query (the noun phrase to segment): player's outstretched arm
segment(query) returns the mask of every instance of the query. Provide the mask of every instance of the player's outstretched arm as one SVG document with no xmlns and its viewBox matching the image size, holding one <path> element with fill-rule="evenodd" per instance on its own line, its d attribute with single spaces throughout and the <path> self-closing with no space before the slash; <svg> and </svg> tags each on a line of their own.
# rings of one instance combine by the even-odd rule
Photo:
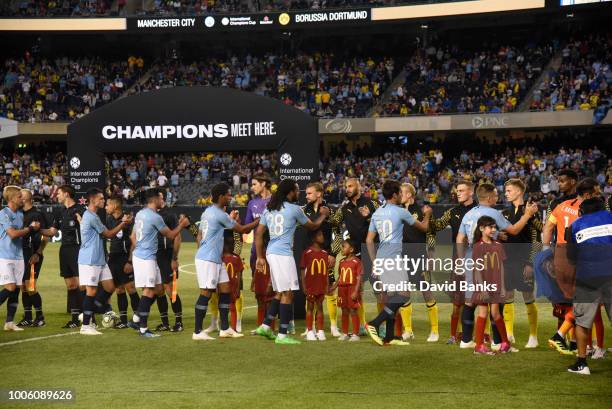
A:
<svg viewBox="0 0 612 409">
<path fill-rule="evenodd" d="M 418 229 L 420 231 L 424 233 L 427 233 L 429 229 L 430 219 L 431 219 L 432 211 L 431 207 L 427 206 L 424 206 L 423 211 L 424 217 L 422 221 L 415 220 L 414 227 Z"/>
<path fill-rule="evenodd" d="M 265 257 L 264 238 L 264 234 L 267 228 L 265 225 L 260 224 L 257 228 L 255 234 L 255 241 L 257 258 L 256 265 L 256 269 L 259 271 L 264 271 L 266 262 Z"/>
<path fill-rule="evenodd" d="M 254 221 L 245 225 L 240 224 L 238 220 L 232 229 L 234 231 L 241 234 L 247 234 L 253 230 L 254 228 L 258 226 L 260 218 L 256 218 Z"/>
<path fill-rule="evenodd" d="M 465 247 L 467 244 L 467 237 L 463 232 L 459 232 L 457 235 L 456 240 L 456 245 L 457 255 L 460 259 L 461 258 L 465 257 Z"/>
<path fill-rule="evenodd" d="M 172 240 L 177 236 L 179 235 L 182 229 L 187 227 L 190 223 L 189 218 L 183 215 L 181 215 L 179 219 L 179 223 L 175 229 L 171 230 L 167 227 L 165 227 L 159 231 L 161 235 L 171 240 Z"/>
<path fill-rule="evenodd" d="M 132 216 L 130 215 L 124 215 L 121 222 L 116 226 L 112 229 L 106 229 L 101 233 L 102 237 L 107 238 L 107 239 L 116 236 L 116 234 L 132 222 Z"/>
<path fill-rule="evenodd" d="M 451 213 L 450 209 L 446 211 L 445 211 L 441 218 L 438 219 L 430 218 L 429 227 L 429 233 L 435 234 L 436 233 L 442 230 L 447 227 L 450 223 L 451 217 Z"/>
<path fill-rule="evenodd" d="M 549 247 L 550 247 L 552 240 L 554 230 L 556 226 L 555 225 L 551 220 L 547 220 L 542 230 L 542 240 L 543 248 L 545 249 Z"/>
<path fill-rule="evenodd" d="M 321 225 L 326 218 L 330 213 L 330 211 L 328 207 L 323 206 L 319 210 L 320 215 L 319 216 L 315 221 L 310 221 L 310 220 L 303 224 L 304 227 L 309 230 L 315 230 L 319 229 Z"/>
<path fill-rule="evenodd" d="M 512 225 L 511 225 L 503 230 L 512 235 L 518 235 L 525 227 L 531 218 L 533 216 L 537 213 L 538 207 L 536 203 L 529 203 L 525 208 L 525 212 L 519 221 Z"/>
<path fill-rule="evenodd" d="M 375 239 L 377 235 L 377 232 L 373 231 L 369 231 L 366 238 L 366 245 L 370 260 L 374 260 L 376 255 L 376 252 Z"/>
</svg>

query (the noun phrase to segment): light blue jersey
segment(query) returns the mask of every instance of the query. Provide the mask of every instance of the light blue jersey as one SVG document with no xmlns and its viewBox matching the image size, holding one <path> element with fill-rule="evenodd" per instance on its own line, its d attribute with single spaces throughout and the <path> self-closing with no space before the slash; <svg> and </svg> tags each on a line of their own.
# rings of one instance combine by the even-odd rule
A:
<svg viewBox="0 0 612 409">
<path fill-rule="evenodd" d="M 162 230 L 167 227 L 162 218 L 157 212 L 148 207 L 139 211 L 136 215 L 134 223 L 134 233 L 136 237 L 136 244 L 133 255 L 144 260 L 155 260 L 158 249 L 158 233 Z"/>
<path fill-rule="evenodd" d="M 404 223 L 411 226 L 415 224 L 416 220 L 408 210 L 395 204 L 388 203 L 376 209 L 371 218 L 369 229 L 370 232 L 377 232 L 379 239 L 377 257 L 392 257 L 396 255 L 400 255 L 402 251 L 403 231 Z"/>
<path fill-rule="evenodd" d="M 7 230 L 11 228 L 18 229 L 23 229 L 23 214 L 19 209 L 17 212 L 13 212 L 9 207 L 5 207 L 0 212 L 0 259 L 15 260 L 23 260 L 22 238 L 11 239 L 7 232 Z"/>
<path fill-rule="evenodd" d="M 233 228 L 236 223 L 227 213 L 215 205 L 210 206 L 202 213 L 200 223 L 201 239 L 195 259 L 208 261 L 219 264 L 222 264 L 222 258 L 224 239 L 224 230 Z"/>
<path fill-rule="evenodd" d="M 483 216 L 488 216 L 494 219 L 497 225 L 497 230 L 502 231 L 512 224 L 503 216 L 502 212 L 491 207 L 485 206 L 476 206 L 467 212 L 464 216 L 460 225 L 459 232 L 462 233 L 467 237 L 469 245 L 473 246 L 474 233 L 479 219 Z"/>
<path fill-rule="evenodd" d="M 106 264 L 104 249 L 104 241 L 100 234 L 106 230 L 106 229 L 98 215 L 88 209 L 84 213 L 80 225 L 80 230 L 82 243 L 79 250 L 78 259 L 78 264 L 89 265 L 102 266 Z"/>
<path fill-rule="evenodd" d="M 302 225 L 306 224 L 309 220 L 300 206 L 285 201 L 279 211 L 276 210 L 272 211 L 266 208 L 263 213 L 260 220 L 260 224 L 266 226 L 269 232 L 270 240 L 267 247 L 266 254 L 270 254 L 286 256 L 293 256 L 294 233 L 298 224 Z"/>
</svg>

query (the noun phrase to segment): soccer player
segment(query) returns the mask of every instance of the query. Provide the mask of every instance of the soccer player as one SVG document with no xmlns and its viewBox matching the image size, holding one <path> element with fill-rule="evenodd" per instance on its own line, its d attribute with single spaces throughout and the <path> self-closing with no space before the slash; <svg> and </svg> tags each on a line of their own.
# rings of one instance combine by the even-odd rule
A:
<svg viewBox="0 0 612 409">
<path fill-rule="evenodd" d="M 66 323 L 62 328 L 78 328 L 81 324 L 79 320 L 79 315 L 82 311 L 82 308 L 85 292 L 81 290 L 79 282 L 78 254 L 81 242 L 79 222 L 78 218 L 82 216 L 84 209 L 82 206 L 77 206 L 75 199 L 75 190 L 71 186 L 63 185 L 58 188 L 57 195 L 58 203 L 64 206 L 61 216 L 55 220 L 54 227 L 61 231 L 61 245 L 59 251 L 59 256 L 60 274 L 64 279 L 68 292 L 68 306 L 71 316 L 71 320 Z"/>
<path fill-rule="evenodd" d="M 575 267 L 568 261 L 566 243 L 566 231 L 579 216 L 579 207 L 583 200 L 590 199 L 599 195 L 599 184 L 592 178 L 585 178 L 576 187 L 577 196 L 559 203 L 552 211 L 543 227 L 542 236 L 543 249 L 550 248 L 553 244 L 553 234 L 556 234 L 556 244 L 554 248 L 553 264 L 558 285 L 566 298 L 572 299 L 575 276 Z M 563 355 L 572 355 L 576 343 L 570 340 L 571 344 L 569 349 L 565 340 L 565 336 L 574 326 L 575 315 L 569 305 L 565 305 L 561 308 L 565 311 L 564 321 L 557 331 L 549 340 L 549 345 Z"/>
<path fill-rule="evenodd" d="M 364 244 L 368 232 L 368 228 L 371 220 L 371 216 L 378 207 L 378 203 L 362 195 L 360 181 L 356 178 L 348 178 L 345 182 L 346 199 L 338 210 L 330 216 L 330 222 L 334 228 L 339 230 L 344 226 L 340 234 L 335 234 L 335 238 L 332 246 L 332 254 L 337 254 L 340 252 L 342 240 L 351 239 L 358 247 Z M 336 337 L 341 335 L 337 328 L 336 321 L 337 312 L 336 301 L 336 296 L 332 293 L 326 297 L 328 311 L 330 318 L 332 336 Z M 361 303 L 359 309 L 360 321 L 362 325 L 366 324 L 364 303 Z M 383 295 L 376 291 L 373 292 L 376 294 L 378 311 L 382 311 L 383 305 Z M 361 248 L 356 249 L 356 256 L 361 258 Z M 372 285 L 373 281 L 372 277 L 367 277 Z"/>
<path fill-rule="evenodd" d="M 192 340 L 210 340 L 214 339 L 202 330 L 203 321 L 205 317 L 211 295 L 219 289 L 218 302 L 220 329 L 219 338 L 238 338 L 244 335 L 230 328 L 228 318 L 231 298 L 229 278 L 222 261 L 223 245 L 224 241 L 223 237 L 225 229 L 231 229 L 241 234 L 247 234 L 260 223 L 258 219 L 246 225 L 241 225 L 238 221 L 238 213 L 235 209 L 229 215 L 224 211 L 232 198 L 229 186 L 223 182 L 213 186 L 211 191 L 213 204 L 202 213 L 198 238 L 199 247 L 195 257 L 198 285 L 200 289 L 200 295 L 195 306 L 195 329 L 192 336 Z"/>
<path fill-rule="evenodd" d="M 224 239 L 223 255 L 222 258 L 223 265 L 227 273 L 229 279 L 230 295 L 230 327 L 237 332 L 237 318 L 236 302 L 240 296 L 240 285 L 244 266 L 240 257 L 233 252 L 234 248 L 234 244 L 233 237 L 226 237 Z"/>
<path fill-rule="evenodd" d="M 538 344 L 537 334 L 538 314 L 535 302 L 533 271 L 533 257 L 539 246 L 539 233 L 543 226 L 536 214 L 517 235 L 508 234 L 505 243 L 509 243 L 508 249 L 512 256 L 507 261 L 505 267 L 505 274 L 506 298 L 503 308 L 503 313 L 508 339 L 514 344 L 513 326 L 514 322 L 514 290 L 521 291 L 526 308 L 529 327 L 529 338 L 525 348 L 536 348 Z M 520 179 L 512 178 L 505 183 L 505 196 L 510 205 L 501 212 L 510 223 L 516 223 L 523 215 L 525 211 L 524 195 L 525 191 L 525 185 Z"/>
<path fill-rule="evenodd" d="M 18 327 L 13 321 L 18 305 L 20 288 L 24 271 L 24 264 L 22 238 L 40 229 L 40 223 L 34 220 L 27 227 L 23 228 L 23 214 L 21 210 L 23 206 L 22 193 L 20 188 L 16 186 L 6 186 L 3 191 L 3 198 L 7 206 L 0 211 L 0 284 L 3 288 L 0 292 L 0 306 L 7 300 L 7 315 L 4 327 L 4 331 L 23 331 L 23 328 Z"/>
<path fill-rule="evenodd" d="M 427 247 L 426 242 L 430 241 L 427 236 L 430 233 L 421 231 L 415 227 L 406 224 L 403 228 L 403 243 L 408 256 L 414 259 L 418 259 L 427 260 Z M 435 299 L 431 291 L 420 291 L 425 301 L 430 323 L 430 333 L 426 342 L 437 342 L 439 339 L 438 316 L 438 307 Z M 424 215 L 421 209 L 415 202 L 416 190 L 412 184 L 404 183 L 401 188 L 401 203 L 412 215 L 415 220 L 424 221 Z M 412 330 L 412 304 L 409 300 L 407 305 L 400 307 L 400 318 L 403 323 L 405 329 L 402 335 L 403 340 L 407 341 L 414 338 L 414 334 Z M 430 272 L 425 271 L 425 266 L 421 266 L 418 271 L 412 272 L 409 278 L 418 288 L 420 281 L 430 281 Z"/>
<path fill-rule="evenodd" d="M 125 226 L 112 237 L 109 240 L 110 244 L 109 249 L 108 264 L 113 280 L 117 297 L 118 306 L 120 321 L 114 328 L 121 329 L 128 328 L 127 313 L 129 295 L 132 310 L 135 315 L 138 309 L 139 297 L 135 287 L 134 280 L 133 266 L 129 261 L 129 255 L 131 246 L 131 242 L 130 238 L 132 230 L 132 225 L 130 224 Z M 106 210 L 106 225 L 107 229 L 111 230 L 121 223 L 124 215 L 123 208 L 123 202 L 121 197 L 115 196 L 107 199 Z"/>
<path fill-rule="evenodd" d="M 54 228 L 49 228 L 49 222 L 43 213 L 33 206 L 32 199 L 32 194 L 30 190 L 22 189 L 23 208 L 22 209 L 24 219 L 23 224 L 29 226 L 34 220 L 40 224 L 40 230 L 31 232 L 22 238 L 24 260 L 27 264 L 23 277 L 23 285 L 22 302 L 24 310 L 24 318 L 17 325 L 21 327 L 27 326 L 38 327 L 44 326 L 45 322 L 42 310 L 42 299 L 36 285 L 41 269 L 43 261 L 43 253 L 49 238 L 58 233 Z M 36 315 L 35 319 L 32 318 L 32 307 L 34 307 Z M 32 278 L 32 271 L 34 275 Z"/>
<path fill-rule="evenodd" d="M 190 224 L 189 219 L 183 216 L 179 217 L 179 222 L 176 228 L 170 231 L 157 211 L 161 208 L 161 197 L 157 188 L 150 188 L 145 193 L 146 207 L 138 212 L 135 218 L 134 225 L 131 237 L 132 244 L 130 261 L 133 265 L 135 286 L 142 289 L 142 295 L 139 302 L 138 312 L 133 316 L 133 322 L 127 325 L 138 328 L 141 336 L 148 338 L 159 337 L 159 334 L 155 334 L 148 329 L 148 318 L 151 306 L 155 300 L 163 291 L 161 274 L 157 265 L 156 256 L 158 248 L 158 233 L 172 241 L 181 231 Z"/>
<path fill-rule="evenodd" d="M 516 223 L 512 224 L 506 219 L 500 211 L 491 207 L 496 204 L 498 200 L 498 193 L 494 185 L 487 183 L 483 183 L 477 187 L 476 192 L 479 204 L 466 213 L 463 217 L 459 231 L 456 238 L 457 252 L 458 257 L 472 258 L 471 249 L 474 243 L 474 233 L 479 219 L 483 216 L 488 216 L 494 219 L 498 230 L 515 235 L 519 234 L 526 225 L 531 217 L 537 213 L 538 209 L 537 204 L 530 202 L 525 208 L 525 213 Z M 472 295 L 472 291 L 466 291 L 465 296 L 465 304 L 463 308 L 461 320 L 463 329 L 462 334 L 462 339 L 460 343 L 460 348 L 474 348 L 475 344 L 472 340 L 473 332 L 475 307 L 471 301 Z M 469 284 L 473 284 L 473 271 L 466 268 L 465 281 Z M 513 351 L 519 351 L 514 348 Z"/>
<path fill-rule="evenodd" d="M 612 214 L 605 210 L 604 202 L 599 198 L 590 198 L 583 201 L 579 208 L 580 216 L 571 226 L 568 233 L 570 244 L 568 250 L 569 259 L 576 265 L 576 289 L 574 297 L 574 313 L 576 321 L 577 361 L 567 369 L 570 372 L 589 375 L 590 371 L 586 359 L 588 341 L 596 315 L 600 312 L 600 303 L 605 304 L 607 311 L 612 311 L 612 271 L 610 267 L 612 260 L 610 251 L 612 244 L 612 233 L 610 229 L 612 225 Z M 604 352 L 603 345 L 598 344 L 599 353 L 603 358 Z M 578 190 L 582 191 L 580 184 Z"/>
<path fill-rule="evenodd" d="M 323 248 L 325 244 L 325 237 L 322 229 L 312 231 L 308 234 L 310 245 L 302 254 L 300 265 L 302 286 L 306 299 L 306 324 L 307 328 L 306 341 L 326 340 L 323 328 L 324 327 L 323 300 L 328 291 L 328 269 L 329 253 Z M 316 316 L 316 322 L 317 334 L 313 330 L 313 317 Z"/>
<path fill-rule="evenodd" d="M 334 286 L 338 288 L 338 305 L 342 311 L 342 336 L 337 339 L 340 341 L 359 341 L 360 323 L 358 312 L 358 308 L 362 301 L 362 297 L 361 278 L 362 274 L 361 267 L 361 260 L 355 256 L 356 248 L 358 246 L 349 239 L 342 242 L 342 254 L 343 258 L 339 265 L 339 274 L 338 279 Z M 349 316 L 352 322 L 352 334 L 349 335 Z"/>
<path fill-rule="evenodd" d="M 299 290 L 299 280 L 293 252 L 293 245 L 295 229 L 299 223 L 309 230 L 319 229 L 323 221 L 330 213 L 328 207 L 322 207 L 318 210 L 320 214 L 316 221 L 309 220 L 300 207 L 294 203 L 298 198 L 298 186 L 294 180 L 288 178 L 281 181 L 266 207 L 255 235 L 257 256 L 256 269 L 263 270 L 269 263 L 273 290 L 277 293 L 271 302 L 263 323 L 256 329 L 256 333 L 269 339 L 275 339 L 276 344 L 297 344 L 301 342 L 286 336 L 292 315 L 293 291 Z M 279 334 L 275 337 L 270 327 L 271 321 L 280 314 L 280 323 Z M 264 235 L 267 230 L 271 239 L 264 251 Z"/>
<path fill-rule="evenodd" d="M 183 331 L 182 316 L 182 302 L 178 293 L 173 303 L 171 299 L 172 310 L 175 316 L 175 323 L 173 327 L 169 327 L 168 312 L 168 302 L 167 295 L 172 294 L 172 290 L 174 275 L 175 272 L 177 281 L 179 277 L 178 264 L 178 258 L 182 239 L 180 234 L 176 236 L 172 241 L 158 233 L 158 240 L 157 263 L 162 277 L 163 289 L 162 294 L 157 296 L 156 302 L 160 313 L 161 324 L 156 327 L 155 331 L 164 331 L 179 332 Z M 162 206 L 158 212 L 169 229 L 174 229 L 178 224 L 178 219 L 176 215 L 167 205 L 164 192 L 160 189 L 160 202 Z"/>
<path fill-rule="evenodd" d="M 476 204 L 473 199 L 474 187 L 471 181 L 463 180 L 457 183 L 455 188 L 458 204 L 445 212 L 440 219 L 430 219 L 430 233 L 434 234 L 449 226 L 451 227 L 451 239 L 454 244 L 460 228 L 462 219 L 466 213 L 476 206 Z M 457 335 L 457 329 L 460 324 L 461 310 L 464 303 L 464 292 L 458 290 L 452 293 L 452 299 L 453 307 L 451 316 L 450 337 L 446 344 L 455 344 L 458 342 Z M 452 278 L 455 283 L 461 280 L 461 276 L 453 273 Z M 456 247 L 453 245 L 453 258 L 457 259 Z M 435 246 L 435 240 L 428 244 L 432 250 Z M 430 235 L 429 238 L 436 238 Z"/>
<path fill-rule="evenodd" d="M 483 216 L 478 219 L 474 235 L 474 244 L 472 254 L 473 260 L 482 260 L 485 265 L 474 267 L 474 283 L 495 286 L 495 290 L 487 291 L 475 291 L 472 300 L 478 307 L 475 336 L 476 342 L 474 353 L 488 355 L 495 354 L 484 344 L 484 337 L 486 321 L 490 309 L 492 318 L 496 325 L 502 341 L 499 349 L 499 353 L 508 353 L 511 349 L 505 329 L 504 321 L 500 309 L 500 305 L 504 300 L 505 296 L 504 279 L 504 262 L 506 258 L 506 254 L 501 243 L 496 240 L 497 232 L 497 226 L 495 220 L 488 216 Z"/>
<path fill-rule="evenodd" d="M 79 272 L 79 282 L 86 286 L 86 294 L 83 304 L 83 323 L 79 333 L 86 335 L 100 335 L 102 334 L 89 324 L 96 308 L 95 301 L 99 291 L 101 293 L 98 298 L 102 305 L 106 304 L 114 291 L 113 277 L 107 264 L 103 238 L 109 239 L 114 236 L 126 226 L 131 223 L 132 219 L 130 215 L 124 215 L 121 221 L 115 228 L 108 230 L 98 216 L 97 211 L 103 208 L 105 203 L 104 193 L 99 189 L 93 187 L 87 193 L 88 206 L 81 219 L 80 228 L 82 243 L 79 250 L 78 260 Z"/>
<path fill-rule="evenodd" d="M 370 336 L 378 345 L 410 345 L 400 339 L 395 339 L 394 332 L 395 317 L 400 307 L 409 300 L 410 293 L 400 289 L 408 283 L 408 272 L 398 265 L 390 269 L 385 266 L 390 259 L 394 261 L 402 255 L 403 228 L 405 224 L 413 226 L 423 232 L 427 232 L 432 210 L 429 206 L 423 206 L 424 221 L 417 221 L 408 210 L 400 206 L 401 202 L 401 186 L 399 182 L 394 180 L 386 180 L 383 185 L 382 190 L 386 203 L 377 209 L 372 216 L 366 241 L 368 251 L 370 259 L 374 261 L 375 269 L 377 264 L 384 266 L 383 272 L 372 270 L 373 282 L 373 287 L 380 287 L 381 291 L 385 292 L 386 298 L 384 307 L 375 319 L 368 323 L 367 329 Z M 385 337 L 381 338 L 378 333 L 378 327 L 386 322 Z M 375 240 L 378 235 L 380 243 L 376 251 L 375 247 Z"/>
<path fill-rule="evenodd" d="M 257 326 L 262 324 L 270 299 L 268 292 L 270 285 L 270 277 L 268 268 L 258 272 L 256 268 L 256 261 L 257 257 L 255 244 L 255 240 L 253 239 L 249 264 L 252 276 L 252 290 L 255 294 L 257 303 Z M 251 181 L 251 191 L 255 197 L 247 203 L 247 212 L 245 218 L 245 224 L 248 224 L 261 217 L 272 195 L 271 190 L 272 181 L 268 175 L 261 173 L 255 175 Z M 251 333 L 255 336 L 255 329 Z"/>
</svg>

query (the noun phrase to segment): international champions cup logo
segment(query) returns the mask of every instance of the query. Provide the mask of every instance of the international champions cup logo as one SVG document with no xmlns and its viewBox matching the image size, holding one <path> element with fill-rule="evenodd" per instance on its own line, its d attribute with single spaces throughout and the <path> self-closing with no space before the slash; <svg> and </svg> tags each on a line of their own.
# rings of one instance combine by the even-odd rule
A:
<svg viewBox="0 0 612 409">
<path fill-rule="evenodd" d="M 80 159 L 77 157 L 72 157 L 70 160 L 70 166 L 74 169 L 78 169 L 80 166 Z"/>
<path fill-rule="evenodd" d="M 280 161 L 284 166 L 288 166 L 292 162 L 292 158 L 290 154 L 288 153 L 283 153 L 280 157 Z"/>
<path fill-rule="evenodd" d="M 315 265 L 317 270 L 316 275 L 323 274 L 327 274 L 327 267 L 326 263 L 324 259 L 314 259 L 311 264 L 311 270 L 310 268 L 311 275 L 315 275 Z"/>
</svg>

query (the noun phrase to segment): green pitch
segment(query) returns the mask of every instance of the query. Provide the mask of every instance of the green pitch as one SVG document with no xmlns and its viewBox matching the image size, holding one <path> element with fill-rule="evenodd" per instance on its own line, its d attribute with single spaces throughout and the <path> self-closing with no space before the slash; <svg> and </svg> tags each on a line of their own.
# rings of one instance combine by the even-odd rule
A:
<svg viewBox="0 0 612 409">
<path fill-rule="evenodd" d="M 500 356 L 474 356 L 472 351 L 445 345 L 449 330 L 450 304 L 440 303 L 440 342 L 431 345 L 425 342 L 429 329 L 425 305 L 416 303 L 413 312 L 416 340 L 407 347 L 378 347 L 365 337 L 359 343 L 339 343 L 328 334 L 328 341 L 307 343 L 295 346 L 281 346 L 249 334 L 254 325 L 256 310 L 253 294 L 245 290 L 244 338 L 206 342 L 192 342 L 193 308 L 197 293 L 193 262 L 195 244 L 184 244 L 180 257 L 184 271 L 179 282 L 179 292 L 183 301 L 186 331 L 179 334 L 164 333 L 159 339 L 142 339 L 132 330 L 104 330 L 104 335 L 96 337 L 73 335 L 49 337 L 76 331 L 59 328 L 70 318 L 65 314 L 66 290 L 58 272 L 58 244 L 49 245 L 39 284 L 47 326 L 18 333 L 0 332 L 0 389 L 69 388 L 75 390 L 76 402 L 70 407 L 89 408 L 234 408 L 282 407 L 327 408 L 331 407 L 438 408 L 528 408 L 603 408 L 612 405 L 612 358 L 590 362 L 592 376 L 569 374 L 565 368 L 574 361 L 547 348 L 546 341 L 556 327 L 549 304 L 539 304 L 539 349 L 523 350 L 528 333 L 524 306 L 517 302 L 515 332 L 519 353 Z M 0 407 L 59 407 L 65 404 L 23 403 L 0 403 Z M 155 304 L 148 324 L 153 328 L 160 322 Z M 371 318 L 376 310 L 370 296 L 366 314 Z M 606 320 L 606 345 L 611 346 L 610 327 Z M 303 321 L 296 322 L 298 334 L 304 330 Z M 4 320 L 6 306 L 1 306 L 0 320 Z M 249 289 L 250 277 L 246 273 L 245 288 Z M 21 319 L 22 309 L 20 305 L 16 318 Z"/>
</svg>

